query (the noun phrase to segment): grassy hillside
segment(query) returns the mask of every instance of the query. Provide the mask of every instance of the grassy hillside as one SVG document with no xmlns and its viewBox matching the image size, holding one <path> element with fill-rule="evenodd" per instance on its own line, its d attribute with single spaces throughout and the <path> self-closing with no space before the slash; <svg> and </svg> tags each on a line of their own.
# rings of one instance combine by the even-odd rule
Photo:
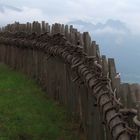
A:
<svg viewBox="0 0 140 140">
<path fill-rule="evenodd" d="M 59 106 L 55 103 L 49 99 L 47 98 L 46 94 L 42 92 L 40 88 L 38 87 L 34 81 L 30 80 L 25 76 L 21 73 L 15 72 L 6 66 L 2 64 L 0 64 L 0 140 L 78 140 L 77 136 L 76 138 L 76 133 L 72 131 L 72 129 L 73 125 L 69 123 L 66 117 L 65 109 Z M 72 127 L 67 127 L 70 126 Z"/>
</svg>

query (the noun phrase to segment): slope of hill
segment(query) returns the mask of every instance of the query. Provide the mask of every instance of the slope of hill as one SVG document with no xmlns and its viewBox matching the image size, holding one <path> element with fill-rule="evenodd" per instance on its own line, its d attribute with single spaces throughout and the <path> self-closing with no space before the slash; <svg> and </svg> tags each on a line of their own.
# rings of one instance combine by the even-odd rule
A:
<svg viewBox="0 0 140 140">
<path fill-rule="evenodd" d="M 77 134 L 75 132 L 76 128 L 74 124 L 69 121 L 68 123 L 68 119 L 64 108 L 63 108 L 59 105 L 53 101 L 49 99 L 48 98 L 45 93 L 43 93 L 39 87 L 38 87 L 34 81 L 30 80 L 25 76 L 20 73 L 16 72 L 15 72 L 4 65 L 0 63 L 0 140 L 63 140 L 61 139 L 70 140 L 77 140 L 78 138 Z"/>
</svg>

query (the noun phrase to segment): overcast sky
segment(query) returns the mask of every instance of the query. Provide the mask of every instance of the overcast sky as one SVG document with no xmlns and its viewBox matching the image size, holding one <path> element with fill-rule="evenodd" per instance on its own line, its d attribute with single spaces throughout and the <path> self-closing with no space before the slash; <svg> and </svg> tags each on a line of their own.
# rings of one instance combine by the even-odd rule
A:
<svg viewBox="0 0 140 140">
<path fill-rule="evenodd" d="M 69 21 L 74 20 L 80 19 L 86 21 L 94 23 L 100 22 L 104 22 L 109 19 L 115 19 L 120 20 L 126 23 L 128 27 L 132 30 L 133 33 L 140 33 L 140 0 L 87 0 L 0 0 L 0 7 L 3 7 L 5 6 L 3 5 L 8 5 L 16 7 L 22 10 L 22 11 L 14 9 L 13 9 L 6 7 L 3 12 L 2 8 L 1 8 L 0 13 L 0 22 L 1 24 L 6 23 L 10 23 L 16 21 L 14 20 L 23 22 L 37 20 L 44 20 L 52 23 L 53 22 L 58 22 L 65 23 Z"/>
</svg>

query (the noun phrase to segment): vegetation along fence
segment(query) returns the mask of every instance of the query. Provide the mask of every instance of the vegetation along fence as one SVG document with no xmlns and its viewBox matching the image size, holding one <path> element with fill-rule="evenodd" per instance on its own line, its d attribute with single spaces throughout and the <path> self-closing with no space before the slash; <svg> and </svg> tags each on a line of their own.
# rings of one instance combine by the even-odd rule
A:
<svg viewBox="0 0 140 140">
<path fill-rule="evenodd" d="M 0 29 L 0 61 L 10 66 L 14 69 L 19 70 L 37 81 L 50 97 L 58 101 L 62 104 L 66 106 L 68 113 L 79 123 L 79 130 L 83 132 L 86 136 L 87 140 L 140 140 L 139 128 L 140 128 L 140 106 L 139 102 L 140 98 L 140 86 L 137 84 L 122 83 L 120 79 L 119 75 L 116 71 L 115 62 L 113 58 L 107 59 L 105 55 L 101 56 L 99 48 L 95 41 L 91 41 L 91 38 L 88 32 L 81 33 L 76 29 L 71 26 L 56 23 L 51 26 L 47 23 L 43 21 L 42 23 L 36 22 L 24 24 L 16 23 L 8 25 Z"/>
</svg>

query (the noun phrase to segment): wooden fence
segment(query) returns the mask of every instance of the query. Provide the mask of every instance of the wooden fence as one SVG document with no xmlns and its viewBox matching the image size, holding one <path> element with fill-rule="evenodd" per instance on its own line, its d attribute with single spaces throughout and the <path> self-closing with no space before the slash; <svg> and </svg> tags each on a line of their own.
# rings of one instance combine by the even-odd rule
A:
<svg viewBox="0 0 140 140">
<path fill-rule="evenodd" d="M 88 32 L 81 33 L 76 29 L 71 26 L 56 23 L 51 26 L 44 21 L 42 23 L 36 22 L 24 24 L 16 23 L 8 25 L 0 29 L 0 61 L 5 63 L 15 69 L 21 71 L 37 81 L 50 97 L 65 105 L 69 113 L 69 115 L 76 119 L 79 124 L 79 129 L 85 133 L 87 140 L 139 140 L 139 125 L 140 115 L 139 111 L 140 91 L 140 86 L 137 84 L 122 83 L 119 75 L 116 70 L 115 62 L 113 58 L 108 58 L 104 55 L 100 54 L 99 46 L 91 38 Z"/>
</svg>

